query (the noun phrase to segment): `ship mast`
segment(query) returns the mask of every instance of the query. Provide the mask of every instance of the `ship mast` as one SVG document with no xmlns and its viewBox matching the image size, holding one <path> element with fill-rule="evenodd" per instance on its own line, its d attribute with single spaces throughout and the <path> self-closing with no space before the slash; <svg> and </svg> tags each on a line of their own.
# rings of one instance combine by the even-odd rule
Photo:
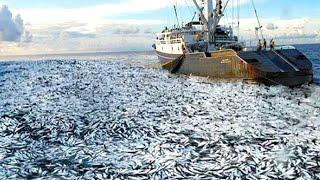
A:
<svg viewBox="0 0 320 180">
<path fill-rule="evenodd" d="M 201 0 L 202 4 L 202 7 L 200 7 L 196 0 L 193 0 L 194 3 L 200 14 L 201 18 L 202 21 L 204 25 L 204 29 L 206 33 L 208 44 L 208 49 L 209 51 L 214 50 L 216 49 L 215 44 L 215 36 L 216 26 L 218 25 L 219 21 L 221 18 L 223 9 L 222 8 L 222 1 L 220 0 L 216 0 L 216 9 L 213 9 L 213 0 Z"/>
</svg>

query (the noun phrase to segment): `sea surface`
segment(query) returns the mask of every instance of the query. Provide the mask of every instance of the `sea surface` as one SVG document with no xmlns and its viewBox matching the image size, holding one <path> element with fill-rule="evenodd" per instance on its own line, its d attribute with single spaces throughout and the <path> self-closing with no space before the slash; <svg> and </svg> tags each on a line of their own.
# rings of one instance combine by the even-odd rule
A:
<svg viewBox="0 0 320 180">
<path fill-rule="evenodd" d="M 157 67 L 157 57 L 151 52 L 106 53 L 97 54 L 11 57 L 3 58 L 0 62 L 0 179 L 187 179 L 296 179 L 320 179 L 320 45 L 298 45 L 299 49 L 313 61 L 315 74 L 314 84 L 295 88 L 251 84 L 235 81 L 220 81 L 203 78 L 173 75 Z"/>
</svg>

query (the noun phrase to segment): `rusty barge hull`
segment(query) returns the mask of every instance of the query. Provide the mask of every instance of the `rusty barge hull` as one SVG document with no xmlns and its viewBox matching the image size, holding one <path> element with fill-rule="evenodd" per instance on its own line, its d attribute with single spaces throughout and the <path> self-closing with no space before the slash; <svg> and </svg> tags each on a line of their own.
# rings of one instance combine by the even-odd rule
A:
<svg viewBox="0 0 320 180">
<path fill-rule="evenodd" d="M 242 51 L 238 52 L 231 50 L 226 50 L 210 52 L 189 53 L 181 55 L 181 56 L 173 60 L 167 60 L 165 65 L 163 63 L 163 68 L 168 70 L 173 73 L 215 78 L 233 78 L 253 81 L 271 85 L 275 85 L 296 86 L 313 82 L 313 75 L 312 64 L 302 53 L 295 49 L 288 49 L 286 50 L 264 51 Z M 163 61 L 164 56 L 162 56 Z"/>
</svg>

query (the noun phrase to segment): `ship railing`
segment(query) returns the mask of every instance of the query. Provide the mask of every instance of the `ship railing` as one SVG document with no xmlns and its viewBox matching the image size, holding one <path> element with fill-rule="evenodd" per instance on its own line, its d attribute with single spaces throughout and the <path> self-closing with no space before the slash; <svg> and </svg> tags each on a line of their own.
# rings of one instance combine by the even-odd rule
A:
<svg viewBox="0 0 320 180">
<path fill-rule="evenodd" d="M 236 43 L 239 41 L 229 40 L 217 40 L 214 42 L 219 43 L 227 43 L 228 44 L 232 43 Z"/>
<path fill-rule="evenodd" d="M 183 42 L 183 41 L 180 37 L 179 39 L 165 40 L 159 40 L 157 41 L 161 44 L 178 44 Z"/>
<path fill-rule="evenodd" d="M 233 41 L 231 42 L 236 42 L 236 39 L 231 37 L 215 37 L 215 40 L 218 41 L 224 41 L 228 42 Z"/>
<path fill-rule="evenodd" d="M 171 40 L 172 45 L 173 44 L 177 43 L 181 43 L 182 41 L 182 39 L 175 39 Z"/>
<path fill-rule="evenodd" d="M 266 48 L 266 51 L 277 50 L 292 50 L 297 49 L 293 46 L 287 45 L 281 45 L 277 46 L 273 49 L 269 48 L 271 47 Z M 257 49 L 257 47 L 255 46 L 253 47 L 246 47 L 242 50 L 245 51 L 256 51 Z"/>
<path fill-rule="evenodd" d="M 276 45 L 275 50 L 288 50 L 297 49 L 293 46 L 289 45 L 279 45 L 281 46 L 277 46 Z"/>
</svg>

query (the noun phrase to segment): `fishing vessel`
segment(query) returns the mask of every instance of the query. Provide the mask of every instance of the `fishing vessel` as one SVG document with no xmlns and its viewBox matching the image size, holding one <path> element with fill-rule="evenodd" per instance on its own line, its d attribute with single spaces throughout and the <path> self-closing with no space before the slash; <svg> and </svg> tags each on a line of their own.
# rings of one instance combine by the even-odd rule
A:
<svg viewBox="0 0 320 180">
<path fill-rule="evenodd" d="M 244 43 L 240 42 L 237 36 L 234 35 L 234 29 L 230 26 L 220 25 L 220 21 L 224 15 L 225 10 L 228 5 L 229 0 L 224 3 L 220 0 L 216 0 L 214 5 L 214 0 L 192 0 L 199 16 L 199 20 L 194 21 L 195 15 L 192 19 L 192 21 L 182 26 L 177 25 L 172 28 L 165 28 L 161 33 L 157 34 L 156 42 L 153 46 L 160 61 L 162 67 L 172 73 L 217 78 L 230 78 L 241 79 L 247 82 L 259 82 L 272 85 L 296 86 L 313 82 L 313 75 L 312 64 L 310 60 L 293 46 L 280 46 L 261 50 L 245 47 Z M 256 9 L 254 7 L 259 27 L 255 29 L 260 31 L 263 39 L 262 29 Z M 175 14 L 178 21 L 178 17 L 176 7 L 174 5 Z"/>
</svg>

